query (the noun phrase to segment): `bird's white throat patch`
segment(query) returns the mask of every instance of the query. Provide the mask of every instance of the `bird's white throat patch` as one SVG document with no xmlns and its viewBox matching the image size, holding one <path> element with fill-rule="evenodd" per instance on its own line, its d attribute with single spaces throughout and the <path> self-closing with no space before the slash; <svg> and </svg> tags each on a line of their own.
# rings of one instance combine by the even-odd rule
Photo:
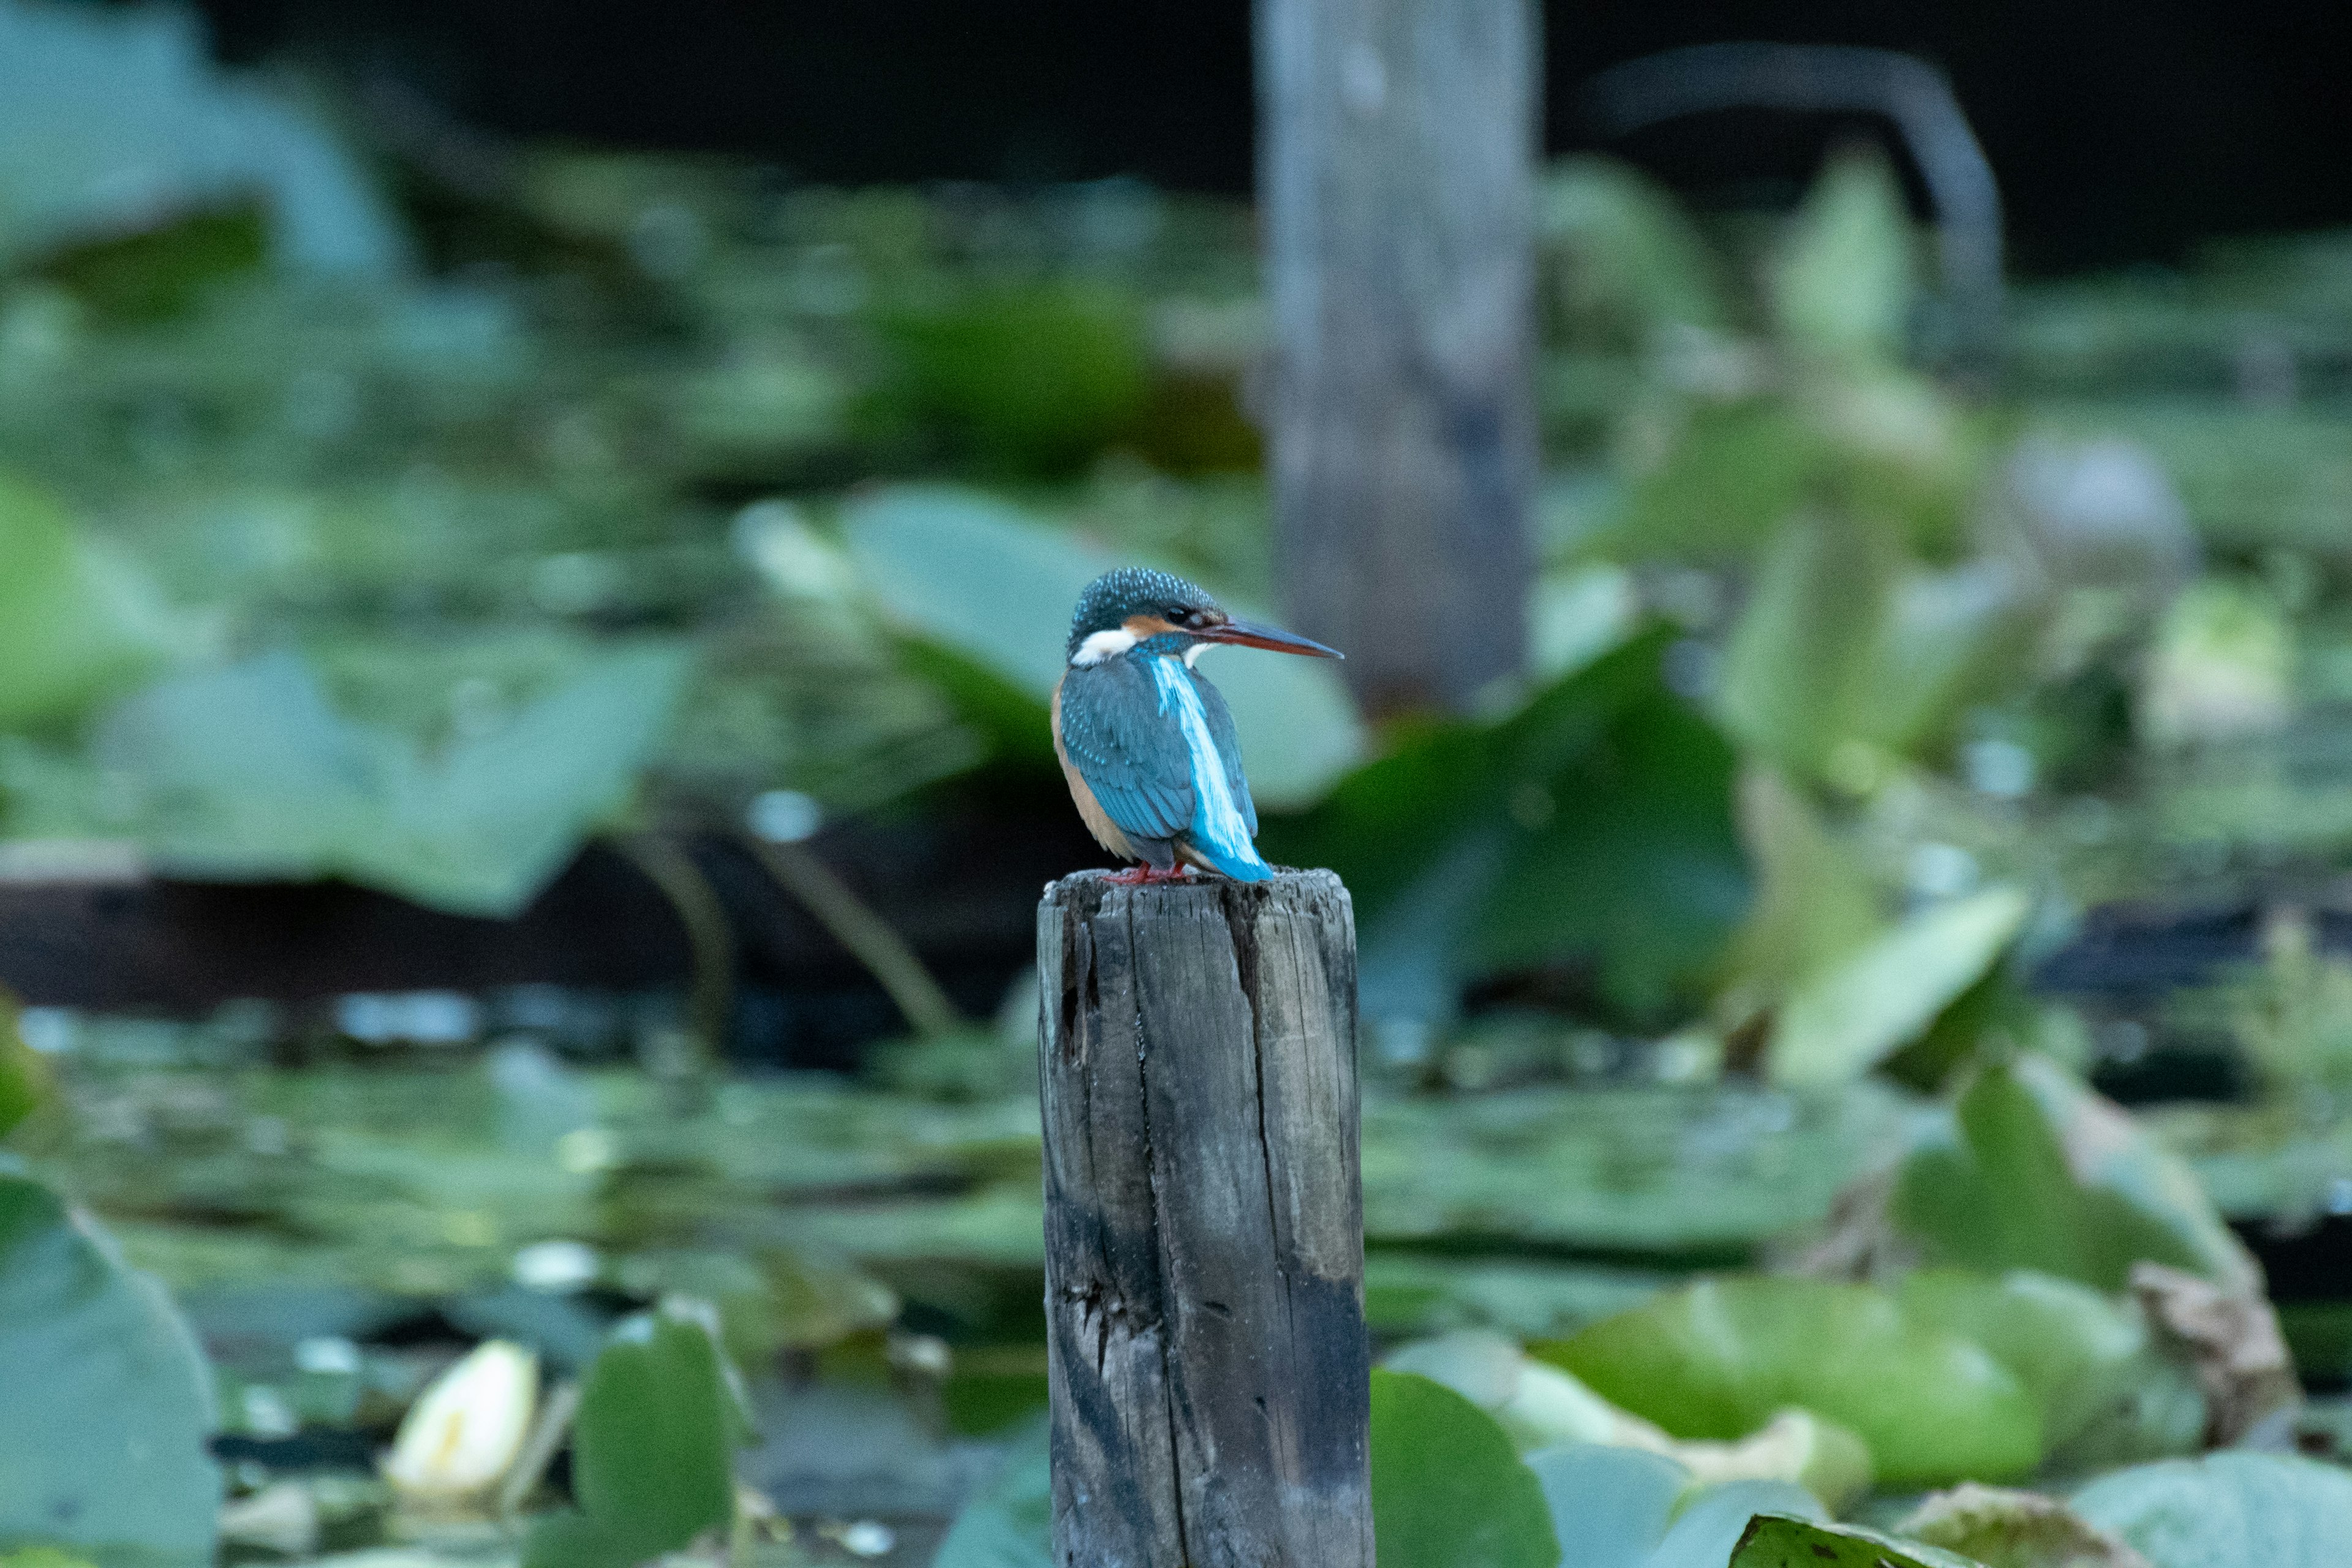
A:
<svg viewBox="0 0 2352 1568">
<path fill-rule="evenodd" d="M 1134 648 L 1138 640 L 1134 634 L 1121 626 L 1092 633 L 1083 640 L 1068 660 L 1072 666 L 1089 666 Z"/>
</svg>

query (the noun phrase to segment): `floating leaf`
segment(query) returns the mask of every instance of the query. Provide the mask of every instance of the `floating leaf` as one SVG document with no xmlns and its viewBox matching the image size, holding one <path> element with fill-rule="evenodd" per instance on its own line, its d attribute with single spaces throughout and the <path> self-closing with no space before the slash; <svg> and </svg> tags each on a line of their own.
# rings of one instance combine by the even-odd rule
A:
<svg viewBox="0 0 2352 1568">
<path fill-rule="evenodd" d="M 1959 1095 L 1952 1122 L 1909 1154 L 1899 1172 L 1889 1215 L 1895 1227 L 1936 1262 L 1948 1262 L 1993 1274 L 2022 1268 L 2072 1279 L 2110 1292 L 2125 1288 L 2133 1264 L 2145 1259 L 2190 1270 L 2226 1286 L 2259 1290 L 2259 1273 L 2185 1164 L 2158 1145 L 2136 1122 L 2044 1056 L 2031 1055 L 1982 1066 Z"/>
<path fill-rule="evenodd" d="M 1561 1556 L 1538 1478 L 1518 1459 L 1501 1426 L 1459 1394 L 1415 1374 L 1374 1370 L 1370 1388 L 1370 1479 L 1378 1555 L 1384 1568 L 1558 1568 Z"/>
<path fill-rule="evenodd" d="M 1927 1499 L 1898 1527 L 1899 1535 L 1958 1553 L 1989 1568 L 2147 1568 L 2138 1554 L 2109 1534 L 2092 1526 L 2058 1500 L 2037 1493 L 1969 1485 Z"/>
<path fill-rule="evenodd" d="M 47 1062 L 25 1042 L 19 1026 L 19 1009 L 13 996 L 0 990 L 0 1138 L 4 1136 L 47 1099 L 52 1089 L 52 1077 Z"/>
<path fill-rule="evenodd" d="M 1783 1483 L 1750 1481 L 1721 1487 L 1700 1495 L 1686 1507 L 1644 1568 L 1716 1568 L 1726 1563 L 1752 1521 L 1759 1514 L 1772 1514 L 1801 1521 L 1819 1521 L 1828 1517 L 1819 1501 L 1801 1489 Z"/>
<path fill-rule="evenodd" d="M 2196 584 L 2178 596 L 2164 615 L 2147 660 L 2137 714 L 2140 731 L 2148 742 L 2160 748 L 2238 742 L 2285 729 L 2294 713 L 2294 627 L 2279 605 L 2262 590 L 2220 580 Z"/>
<path fill-rule="evenodd" d="M 1757 894 L 1732 947 L 1733 985 L 1757 1001 L 1779 998 L 1804 976 L 1827 971 L 1869 942 L 1885 927 L 1877 889 L 1860 855 L 1830 828 L 1803 793 L 1773 769 L 1753 764 L 1741 770 L 1737 804 L 1741 840 L 1756 873 Z"/>
<path fill-rule="evenodd" d="M 1609 1445 L 1642 1450 L 1674 1460 L 1676 1469 L 1701 1484 L 1758 1479 L 1793 1482 L 1829 1500 L 1843 1501 L 1867 1489 L 1872 1473 L 1868 1454 L 1856 1436 L 1802 1410 L 1782 1410 L 1762 1427 L 1732 1442 L 1675 1440 L 1654 1424 L 1609 1404 L 1556 1365 L 1526 1356 L 1515 1342 L 1485 1331 L 1460 1331 L 1402 1347 L 1383 1363 L 1391 1370 L 1424 1375 L 1451 1388 L 1493 1416 L 1523 1452 L 1563 1445 Z"/>
<path fill-rule="evenodd" d="M 209 1374 L 191 1334 L 154 1281 L 125 1268 L 110 1245 L 39 1183 L 0 1170 L 0 1543 L 64 1547 L 100 1568 L 205 1568 L 212 1560 L 222 1479 L 205 1447 L 213 1424 Z"/>
<path fill-rule="evenodd" d="M 93 745 L 99 763 L 121 783 L 130 828 L 178 874 L 231 879 L 341 876 L 457 912 L 508 917 L 520 910 L 575 850 L 582 837 L 623 803 L 658 740 L 685 681 L 686 659 L 677 650 L 645 648 L 603 655 L 572 681 L 525 707 L 500 729 L 428 756 L 402 736 L 352 721 L 332 710 L 311 668 L 291 654 L 271 654 L 228 668 L 174 677 L 126 700 L 103 717 Z"/>
<path fill-rule="evenodd" d="M 1727 1568 L 1978 1568 L 1968 1560 L 1934 1547 L 1899 1541 L 1868 1531 L 1763 1513 L 1750 1522 L 1729 1558 Z"/>
<path fill-rule="evenodd" d="M 1884 158 L 1874 152 L 1853 152 L 1833 157 L 1806 197 L 1790 247 L 1772 272 L 1770 297 L 1778 327 L 1785 339 L 1800 351 L 1849 363 L 1891 363 L 1901 354 L 1914 291 L 1910 233 L 1901 192 Z"/>
<path fill-rule="evenodd" d="M 2154 1348 L 2142 1316 L 2129 1306 L 2074 1281 L 2021 1269 L 1997 1278 L 1952 1268 L 1927 1268 L 1906 1276 L 1896 1291 L 1906 1318 L 1981 1344 L 2015 1374 L 2040 1405 L 2045 1444 L 2057 1455 L 2097 1426 L 2098 1457 L 2112 1461 L 2195 1451 L 2205 1420 L 2204 1403 L 2189 1374 Z"/>
<path fill-rule="evenodd" d="M 359 166 L 313 116 L 215 69 L 197 18 L 168 8 L 95 12 L 68 5 L 0 5 L 0 257 L 15 260 L 83 238 L 122 233 L 199 208 L 232 206 L 261 196 L 269 212 L 276 257 L 298 267 L 344 273 L 383 274 L 397 270 L 406 248 L 393 215 Z"/>
<path fill-rule="evenodd" d="M 1906 1319 L 1895 1300 L 1867 1286 L 1796 1278 L 1710 1279 L 1612 1318 L 1534 1352 L 1567 1368 L 1600 1394 L 1685 1438 L 1734 1439 L 1753 1431 L 1783 1407 L 1801 1406 L 1851 1429 L 1865 1442 L 1881 1481 L 1895 1486 L 2016 1475 L 2031 1468 L 2042 1455 L 2041 1424 L 2032 1398 L 2014 1374 L 1980 1346 Z"/>
<path fill-rule="evenodd" d="M 2130 1544 L 2155 1568 L 2337 1568 L 2352 1560 L 2352 1473 L 2297 1458 L 2224 1451 L 2196 1460 L 2173 1460 L 2128 1469 L 2100 1479 L 2074 1495 L 2072 1507 L 2084 1520 Z"/>
<path fill-rule="evenodd" d="M 892 376 L 877 395 L 877 415 L 949 433 L 985 467 L 1021 476 L 1069 472 L 1132 429 L 1150 393 L 1150 375 L 1139 302 L 1128 294 L 1098 283 L 1055 281 L 990 285 L 878 312 L 877 326 L 893 353 Z"/>
<path fill-rule="evenodd" d="M 1007 1446 L 998 1476 L 964 1506 L 940 1547 L 931 1568 L 1053 1568 L 1049 1426 L 1041 1419 Z"/>
<path fill-rule="evenodd" d="M 1703 1484 L 1759 1481 L 1793 1484 L 1830 1507 L 1843 1508 L 1868 1491 L 1874 1477 L 1874 1461 L 1862 1438 L 1848 1428 L 1800 1407 L 1780 1410 L 1764 1426 L 1738 1442 L 1679 1441 L 1668 1450 Z"/>
<path fill-rule="evenodd" d="M 2207 1416 L 2204 1436 L 2211 1447 L 2238 1444 L 2301 1401 L 2302 1391 L 2276 1310 L 2264 1296 L 2240 1289 L 2226 1289 L 2197 1275 L 2144 1260 L 2132 1267 L 2131 1291 L 2169 1353 L 2187 1367 L 2203 1395 Z"/>
<path fill-rule="evenodd" d="M 1045 707 L 1066 666 L 1066 644 L 1072 610 L 1087 582 L 1122 562 L 1045 526 L 1013 506 L 972 491 L 935 485 L 887 489 L 851 506 L 843 517 L 846 543 L 862 578 L 892 622 L 952 664 L 937 671 L 1008 754 L 1051 762 Z M 1254 795 L 1268 810 L 1303 805 L 1321 795 L 1364 752 L 1365 735 L 1343 684 L 1327 661 L 1235 652 L 1203 665 L 1233 711 Z"/>
<path fill-rule="evenodd" d="M 1916 754 L 1946 737 L 1971 701 L 1997 698 L 2015 686 L 2042 620 L 2039 607 L 2026 590 L 2020 574 L 2004 562 L 1980 560 L 1944 571 L 1906 573 L 1896 582 L 1874 653 L 1863 668 L 1852 721 L 1857 737 L 1895 753 Z"/>
<path fill-rule="evenodd" d="M 1578 346 L 1640 349 L 1665 325 L 1719 327 L 1729 317 L 1718 263 L 1674 197 L 1629 165 L 1599 156 L 1577 156 L 1556 163 L 1542 181 L 1538 197 L 1538 230 L 1548 305 L 1564 334 Z"/>
<path fill-rule="evenodd" d="M 1358 909 L 1369 985 L 1387 984 L 1396 970 L 1423 973 L 1442 1015 L 1460 980 L 1480 973 L 1597 956 L 1603 992 L 1629 1011 L 1657 1010 L 1716 956 L 1748 893 L 1729 816 L 1730 751 L 1701 717 L 1664 688 L 1659 668 L 1667 637 L 1654 630 L 1545 689 L 1497 724 L 1448 723 L 1430 727 L 1353 774 L 1307 819 L 1267 827 L 1264 847 L 1291 863 L 1331 866 L 1347 880 Z M 1571 887 L 1614 887 L 1621 895 L 1606 903 L 1560 896 Z M 1366 1011 L 1387 1005 L 1375 993 Z"/>
<path fill-rule="evenodd" d="M 1501 1335 L 1483 1331 L 1465 1330 L 1402 1346 L 1381 1363 L 1390 1370 L 1425 1377 L 1463 1395 L 1497 1422 L 1521 1451 L 1564 1443 L 1613 1443 L 1654 1434 L 1663 1442 L 1664 1435 L 1612 1406 L 1558 1368 L 1525 1358 L 1518 1345 Z"/>
<path fill-rule="evenodd" d="M 1666 1535 L 1676 1508 L 1693 1485 L 1689 1472 L 1671 1458 L 1633 1448 L 1594 1444 L 1574 1444 L 1541 1449 L 1524 1461 L 1538 1480 L 1564 1554 L 1559 1568 L 1643 1568 Z"/>
<path fill-rule="evenodd" d="M 1591 548 L 1626 558 L 1745 558 L 1770 540 L 1803 501 L 1817 473 L 1832 459 L 1822 434 L 1783 400 L 1758 397 L 1702 405 L 1687 409 L 1657 458 L 1633 476 L 1622 513 L 1591 541 Z"/>
<path fill-rule="evenodd" d="M 589 1564 L 631 1564 L 684 1547 L 706 1531 L 727 1529 L 734 1516 L 733 1452 L 745 1430 L 745 1415 L 735 1377 L 719 1347 L 715 1312 L 676 1298 L 618 1324 L 586 1375 L 573 1429 L 572 1489 L 580 1512 L 552 1516 L 532 1531 L 525 1559 L 529 1568 L 585 1568 Z"/>
<path fill-rule="evenodd" d="M 1772 1080 L 1790 1087 L 1834 1084 L 1865 1072 L 1927 1029 L 1938 1015 L 1986 974 L 2014 941 L 2031 907 L 2027 897 L 2015 888 L 1997 887 L 1922 910 L 1832 967 L 1799 986 L 1777 1016 L 1766 1056 Z"/>
<path fill-rule="evenodd" d="M 1751 595 L 1726 645 L 1716 705 L 1727 730 L 1747 747 L 1801 776 L 1818 777 L 1832 766 L 1848 766 L 1837 751 L 1854 731 L 1895 584 L 1895 541 L 1886 530 L 1831 510 L 1805 514 L 1778 531 L 1760 563 Z"/>
<path fill-rule="evenodd" d="M 0 730 L 37 726 L 76 717 L 96 700 L 121 688 L 159 661 L 165 651 L 162 613 L 152 601 L 152 590 L 129 563 L 97 548 L 77 533 L 70 519 L 53 500 L 23 482 L 0 475 Z M 9 24 L 0 15 L 0 35 Z"/>
</svg>

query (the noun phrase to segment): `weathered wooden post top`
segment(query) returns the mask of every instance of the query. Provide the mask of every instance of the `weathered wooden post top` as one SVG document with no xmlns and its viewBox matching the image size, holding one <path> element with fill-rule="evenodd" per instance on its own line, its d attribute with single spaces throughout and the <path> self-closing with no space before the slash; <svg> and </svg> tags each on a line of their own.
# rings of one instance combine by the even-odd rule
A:
<svg viewBox="0 0 2352 1568">
<path fill-rule="evenodd" d="M 1355 1063 L 1355 952 L 1349 897 L 1332 872 L 1287 870 L 1254 884 L 1213 877 L 1129 886 L 1087 872 L 1049 886 L 1038 922 L 1055 1558 L 1065 1568 L 1371 1568 L 1373 1548 L 1368 1472 L 1368 1346 L 1362 1315 L 1362 1237 Z"/>
</svg>

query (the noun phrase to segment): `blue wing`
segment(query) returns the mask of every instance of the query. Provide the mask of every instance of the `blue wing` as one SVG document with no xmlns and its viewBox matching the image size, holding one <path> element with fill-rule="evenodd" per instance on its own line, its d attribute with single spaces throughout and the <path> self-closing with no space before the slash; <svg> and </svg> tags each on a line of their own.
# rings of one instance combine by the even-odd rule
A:
<svg viewBox="0 0 2352 1568">
<path fill-rule="evenodd" d="M 1113 658 L 1067 670 L 1061 686 L 1060 738 L 1066 753 L 1107 816 L 1131 838 L 1168 840 L 1188 832 L 1195 805 L 1189 751 L 1181 731 L 1160 714 L 1160 693 L 1144 660 Z"/>
</svg>

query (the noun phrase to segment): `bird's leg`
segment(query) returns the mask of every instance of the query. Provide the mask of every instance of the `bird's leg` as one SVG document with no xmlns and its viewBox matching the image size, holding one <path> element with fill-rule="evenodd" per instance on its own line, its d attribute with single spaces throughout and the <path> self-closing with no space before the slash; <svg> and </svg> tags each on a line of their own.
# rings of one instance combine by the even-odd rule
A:
<svg viewBox="0 0 2352 1568">
<path fill-rule="evenodd" d="M 1190 877 L 1191 868 L 1180 861 L 1164 869 L 1144 863 L 1106 876 L 1106 881 L 1124 886 L 1137 886 L 1183 880 Z"/>
</svg>

